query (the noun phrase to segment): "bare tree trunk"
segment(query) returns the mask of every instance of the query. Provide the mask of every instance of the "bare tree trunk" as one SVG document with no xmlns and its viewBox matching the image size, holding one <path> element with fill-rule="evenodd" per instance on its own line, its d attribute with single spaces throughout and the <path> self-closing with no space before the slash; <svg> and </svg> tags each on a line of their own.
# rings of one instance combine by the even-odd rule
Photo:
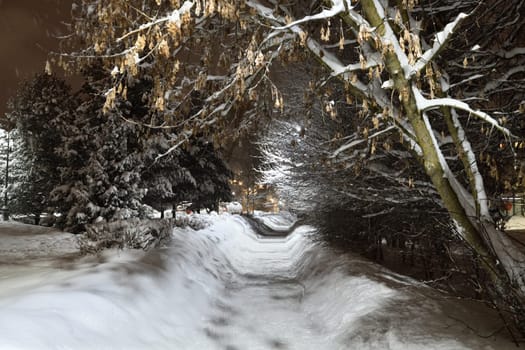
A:
<svg viewBox="0 0 525 350">
<path fill-rule="evenodd" d="M 418 109 L 410 81 L 405 77 L 403 68 L 395 52 L 388 51 L 384 54 L 385 66 L 394 83 L 394 88 L 400 93 L 400 99 L 404 113 L 407 117 L 413 129 L 417 142 L 421 149 L 420 159 L 426 173 L 430 178 L 452 218 L 462 230 L 461 234 L 466 241 L 479 256 L 482 263 L 483 268 L 495 286 L 500 289 L 509 284 L 510 280 L 516 278 L 515 268 L 519 254 L 514 258 L 506 256 L 505 250 L 508 246 L 503 238 L 495 236 L 493 225 L 478 222 L 475 213 L 468 213 L 465 208 L 465 204 L 460 201 L 457 190 L 450 181 L 455 179 L 449 179 L 449 175 L 443 167 L 434 138 L 431 134 L 424 113 Z M 378 11 L 373 0 L 363 0 L 361 3 L 367 18 L 380 34 L 384 35 L 388 26 Z M 498 253 L 505 257 L 503 260 Z M 519 295 L 523 295 L 522 290 Z"/>
</svg>

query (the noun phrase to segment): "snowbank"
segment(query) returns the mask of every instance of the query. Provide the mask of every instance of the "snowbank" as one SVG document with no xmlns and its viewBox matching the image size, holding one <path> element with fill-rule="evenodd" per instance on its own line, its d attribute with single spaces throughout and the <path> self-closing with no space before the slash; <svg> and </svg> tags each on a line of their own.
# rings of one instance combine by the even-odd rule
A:
<svg viewBox="0 0 525 350">
<path fill-rule="evenodd" d="M 33 261 L 40 259 L 52 259 L 61 257 L 65 257 L 78 254 L 79 249 L 75 235 L 57 230 L 53 228 L 31 225 L 10 221 L 0 221 L 0 264 L 16 264 Z"/>
<path fill-rule="evenodd" d="M 85 257 L 68 265 L 68 269 L 48 269 L 43 277 L 41 266 L 33 266 L 17 276 L 0 274 L 0 349 L 73 349 L 77 350 L 100 349 L 218 349 L 390 349 L 394 350 L 423 349 L 510 349 L 515 347 L 504 339 L 496 339 L 490 335 L 498 326 L 483 327 L 474 322 L 474 318 L 485 326 L 498 318 L 484 308 L 478 313 L 454 300 L 443 301 L 431 290 L 356 257 L 336 254 L 311 240 L 315 230 L 311 227 L 299 226 L 289 235 L 276 238 L 259 239 L 248 223 L 238 215 L 209 215 L 210 227 L 197 231 L 190 228 L 176 228 L 169 246 L 148 251 L 132 250 L 106 250 L 98 256 Z"/>
<path fill-rule="evenodd" d="M 288 232 L 293 228 L 297 221 L 297 217 L 289 212 L 281 212 L 277 214 L 257 211 L 254 214 L 254 218 L 262 223 L 270 229 L 277 232 Z"/>
</svg>

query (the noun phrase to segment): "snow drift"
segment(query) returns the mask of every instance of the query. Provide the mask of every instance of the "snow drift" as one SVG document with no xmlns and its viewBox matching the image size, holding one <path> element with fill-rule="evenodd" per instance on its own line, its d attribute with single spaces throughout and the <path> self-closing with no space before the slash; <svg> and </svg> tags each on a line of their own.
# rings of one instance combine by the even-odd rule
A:
<svg viewBox="0 0 525 350">
<path fill-rule="evenodd" d="M 169 246 L 148 251 L 108 251 L 97 257 L 88 257 L 59 264 L 28 264 L 23 271 L 26 281 L 20 275 L 15 278 L 4 273 L 0 279 L 5 287 L 16 279 L 18 288 L 5 288 L 0 296 L 0 349 L 348 349 L 503 349 L 512 346 L 502 337 L 497 339 L 490 335 L 500 326 L 492 313 L 478 306 L 453 301 L 407 279 L 393 274 L 359 258 L 338 254 L 308 239 L 316 231 L 311 227 L 299 226 L 287 237 L 259 237 L 245 220 L 238 216 L 222 215 L 213 217 L 213 224 L 204 230 L 176 229 Z M 283 220 L 265 218 L 268 225 L 274 222 L 282 226 Z"/>
</svg>

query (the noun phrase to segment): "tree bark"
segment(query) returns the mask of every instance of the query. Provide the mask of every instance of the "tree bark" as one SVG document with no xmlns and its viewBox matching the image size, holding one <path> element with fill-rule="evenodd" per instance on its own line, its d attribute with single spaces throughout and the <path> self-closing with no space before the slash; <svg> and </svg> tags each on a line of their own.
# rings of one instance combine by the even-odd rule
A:
<svg viewBox="0 0 525 350">
<path fill-rule="evenodd" d="M 404 112 L 413 128 L 418 143 L 422 152 L 420 159 L 426 172 L 439 194 L 445 207 L 462 230 L 461 234 L 468 243 L 480 257 L 485 270 L 494 284 L 500 286 L 502 281 L 495 257 L 491 254 L 478 229 L 473 225 L 450 182 L 441 164 L 439 155 L 431 135 L 425 123 L 423 114 L 418 109 L 412 90 L 412 82 L 406 79 L 400 62 L 395 52 L 388 50 L 385 54 L 385 67 L 394 82 L 394 88 L 398 91 Z M 366 17 L 379 34 L 385 36 L 387 23 L 379 13 L 374 0 L 363 0 L 361 3 Z"/>
</svg>

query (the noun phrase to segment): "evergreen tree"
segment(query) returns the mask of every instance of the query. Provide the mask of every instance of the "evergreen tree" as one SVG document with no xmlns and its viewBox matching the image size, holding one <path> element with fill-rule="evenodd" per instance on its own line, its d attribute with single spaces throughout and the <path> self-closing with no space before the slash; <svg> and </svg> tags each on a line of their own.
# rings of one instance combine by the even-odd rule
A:
<svg viewBox="0 0 525 350">
<path fill-rule="evenodd" d="M 176 128 L 156 128 L 148 131 L 148 135 L 144 141 L 144 163 L 148 165 L 142 175 L 144 187 L 148 190 L 143 201 L 161 211 L 161 217 L 164 211 L 170 204 L 174 207 L 179 203 L 186 201 L 192 202 L 192 209 L 206 208 L 218 211 L 219 201 L 231 200 L 231 190 L 228 182 L 232 177 L 231 171 L 221 158 L 220 153 L 203 135 L 189 139 L 182 147 L 173 148 L 172 140 L 177 139 Z M 202 93 L 194 91 L 191 95 L 190 114 L 201 108 L 204 103 Z"/>
<path fill-rule="evenodd" d="M 167 140 L 159 135 L 155 140 L 156 145 L 149 148 L 147 157 L 152 165 L 148 166 L 142 175 L 144 186 L 148 189 L 143 201 L 161 212 L 170 206 L 185 201 L 192 202 L 192 209 L 208 208 L 214 210 L 218 210 L 218 202 L 223 201 L 228 201 L 232 199 L 229 181 L 232 177 L 231 171 L 221 158 L 219 152 L 210 144 L 201 139 L 192 139 L 185 147 L 176 149 L 163 156 L 167 149 Z"/>
<path fill-rule="evenodd" d="M 101 79 L 95 66 L 86 71 L 86 82 L 79 94 L 82 102 L 75 111 L 76 118 L 73 123 L 64 127 L 62 131 L 64 142 L 57 152 L 64 160 L 66 165 L 60 169 L 62 181 L 52 192 L 52 201 L 57 211 L 63 214 L 59 224 L 71 231 L 82 231 L 85 224 L 93 222 L 99 218 L 109 221 L 139 216 L 141 209 L 141 200 L 145 190 L 140 187 L 140 174 L 143 168 L 142 153 L 142 141 L 145 128 L 131 121 L 144 117 L 146 111 L 133 103 L 133 95 L 138 96 L 143 88 L 137 84 L 134 89 L 130 87 L 130 99 L 126 101 L 118 100 L 112 109 L 106 109 L 103 92 L 108 83 L 106 79 Z"/>
<path fill-rule="evenodd" d="M 229 181 L 233 176 L 231 171 L 222 159 L 211 143 L 199 138 L 188 146 L 185 155 L 181 158 L 181 163 L 192 175 L 194 179 L 194 187 L 188 195 L 189 199 L 192 203 L 192 208 L 198 210 L 205 208 L 218 211 L 219 201 L 232 201 L 232 195 Z M 182 184 L 179 189 L 190 184 Z"/>
<path fill-rule="evenodd" d="M 216 155 L 213 147 L 200 141 L 194 144 L 190 141 L 187 150 L 174 147 L 170 141 L 176 137 L 172 129 L 151 128 L 146 125 L 159 116 L 149 109 L 142 97 L 151 90 L 152 83 L 146 78 L 128 85 L 127 99 L 116 97 L 108 107 L 105 94 L 111 83 L 94 65 L 85 71 L 86 82 L 77 96 L 80 102 L 76 107 L 74 120 L 57 128 L 63 143 L 54 149 L 55 155 L 61 159 L 60 182 L 52 192 L 51 201 L 55 211 L 61 213 L 58 224 L 71 231 L 82 231 L 85 225 L 99 219 L 110 221 L 141 216 L 144 208 L 143 203 L 148 204 L 162 212 L 169 205 L 185 200 L 193 200 L 200 205 L 216 208 L 219 199 L 228 199 L 230 191 L 228 186 L 229 170 Z"/>
<path fill-rule="evenodd" d="M 10 112 L 6 116 L 7 122 L 14 126 L 16 131 L 12 133 L 13 144 L 16 145 L 11 168 L 13 176 L 12 194 L 13 198 L 10 208 L 14 213 L 35 215 L 35 224 L 39 223 L 40 216 L 47 208 L 49 194 L 59 181 L 56 169 L 63 165 L 63 160 L 57 155 L 56 150 L 63 141 L 59 130 L 72 121 L 72 112 L 75 107 L 76 102 L 69 86 L 61 79 L 53 75 L 45 74 L 40 74 L 22 84 L 14 97 L 9 103 Z"/>
<path fill-rule="evenodd" d="M 179 158 L 182 152 L 181 149 L 176 149 L 163 156 L 162 156 L 169 148 L 169 144 L 164 133 L 160 133 L 146 140 L 149 145 L 145 148 L 144 157 L 146 166 L 142 175 L 142 181 L 143 185 L 146 189 L 146 193 L 142 201 L 161 212 L 161 218 L 164 214 L 164 211 L 176 203 L 181 199 L 180 194 L 176 190 L 177 185 L 181 182 L 188 182 L 194 184 L 194 179 L 188 171 L 180 165 Z"/>
<path fill-rule="evenodd" d="M 11 144 L 10 138 L 9 131 L 0 128 L 0 186 L 2 189 L 1 193 L 1 198 L 3 205 L 4 194 L 6 191 L 6 172 L 8 171 L 7 167 L 8 160 L 10 156 L 10 142 Z"/>
<path fill-rule="evenodd" d="M 34 217 L 34 223 L 38 225 L 40 221 L 40 215 L 46 209 L 46 205 L 49 192 L 50 181 L 43 172 L 39 172 L 38 159 L 27 146 L 20 134 L 18 129 L 13 129 L 9 135 L 10 142 L 9 153 L 9 161 L 7 195 L 7 200 L 9 213 L 22 215 L 26 215 Z"/>
</svg>

